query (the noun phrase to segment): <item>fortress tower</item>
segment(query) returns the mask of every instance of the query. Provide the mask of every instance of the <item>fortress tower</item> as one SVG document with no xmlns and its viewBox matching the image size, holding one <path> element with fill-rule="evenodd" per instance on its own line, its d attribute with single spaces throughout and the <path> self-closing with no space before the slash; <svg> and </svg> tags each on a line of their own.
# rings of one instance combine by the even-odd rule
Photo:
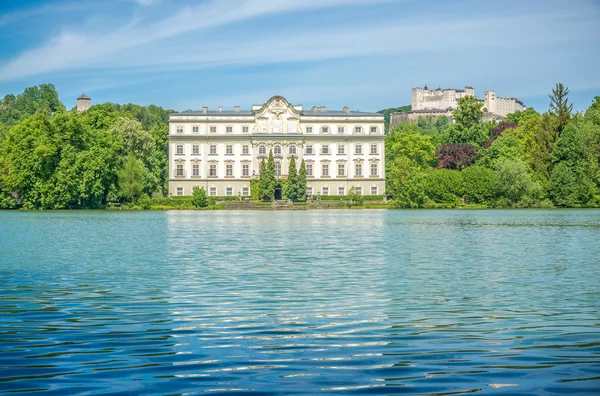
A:
<svg viewBox="0 0 600 396">
<path fill-rule="evenodd" d="M 85 94 L 82 94 L 81 96 L 77 98 L 77 111 L 82 112 L 86 111 L 87 110 L 91 107 L 91 98 Z"/>
</svg>

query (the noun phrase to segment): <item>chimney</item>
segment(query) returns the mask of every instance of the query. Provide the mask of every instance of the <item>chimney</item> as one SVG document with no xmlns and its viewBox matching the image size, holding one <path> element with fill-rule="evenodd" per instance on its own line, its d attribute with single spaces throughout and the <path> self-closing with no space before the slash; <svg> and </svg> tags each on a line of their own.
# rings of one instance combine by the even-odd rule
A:
<svg viewBox="0 0 600 396">
<path fill-rule="evenodd" d="M 205 106 L 202 108 L 202 112 L 204 113 L 208 113 L 208 108 L 209 107 Z"/>
<path fill-rule="evenodd" d="M 350 110 L 348 106 L 345 106 L 343 109 L 344 113 L 350 113 Z"/>
<path fill-rule="evenodd" d="M 240 112 L 240 106 L 234 106 L 234 112 Z"/>
<path fill-rule="evenodd" d="M 218 112 L 222 112 L 223 111 L 223 107 L 222 106 L 218 106 Z"/>
</svg>

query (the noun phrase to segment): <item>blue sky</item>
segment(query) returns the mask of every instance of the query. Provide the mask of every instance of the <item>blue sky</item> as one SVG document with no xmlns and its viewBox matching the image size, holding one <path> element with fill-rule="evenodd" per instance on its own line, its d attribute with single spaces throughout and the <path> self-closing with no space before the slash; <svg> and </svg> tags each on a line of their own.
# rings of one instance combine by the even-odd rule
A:
<svg viewBox="0 0 600 396">
<path fill-rule="evenodd" d="M 496 90 L 499 96 L 520 98 L 529 106 L 545 112 L 548 105 L 548 95 L 556 82 L 562 82 L 571 88 L 570 98 L 577 110 L 584 110 L 600 92 L 600 0 L 502 0 L 200 0 L 0 0 L 0 95 L 22 92 L 25 87 L 45 82 L 54 83 L 64 103 L 70 108 L 81 93 L 91 95 L 93 104 L 104 102 L 154 104 L 177 110 L 198 109 L 202 106 L 232 108 L 237 105 L 247 108 L 274 95 L 283 95 L 293 103 L 341 108 L 346 105 L 358 110 L 370 111 L 410 104 L 410 87 L 427 85 L 431 88 L 473 86 L 480 97 L 484 90 Z"/>
</svg>

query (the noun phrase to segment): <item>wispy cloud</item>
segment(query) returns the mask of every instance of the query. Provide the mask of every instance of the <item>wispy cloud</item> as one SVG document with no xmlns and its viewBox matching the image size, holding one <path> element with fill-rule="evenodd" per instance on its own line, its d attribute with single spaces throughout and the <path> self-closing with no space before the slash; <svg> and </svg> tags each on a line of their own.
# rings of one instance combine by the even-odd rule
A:
<svg viewBox="0 0 600 396">
<path fill-rule="evenodd" d="M 0 27 L 27 19 L 35 16 L 46 15 L 53 15 L 80 11 L 91 8 L 93 6 L 88 2 L 74 2 L 76 3 L 56 4 L 47 4 L 35 7 L 12 12 L 7 13 L 0 15 Z"/>
<path fill-rule="evenodd" d="M 342 5 L 362 4 L 387 1 L 385 0 L 305 0 L 300 2 L 292 1 L 248 0 L 229 0 L 225 1 L 214 1 L 195 7 L 187 7 L 170 16 L 149 24 L 136 20 L 125 26 L 109 32 L 86 34 L 64 31 L 43 47 L 27 51 L 0 68 L 0 80 L 6 80 L 68 68 L 83 67 L 123 50 L 167 39 L 193 31 L 200 30 L 267 15 L 295 11 L 317 9 Z"/>
<path fill-rule="evenodd" d="M 573 0 L 568 4 L 555 0 L 534 0 L 521 5 L 518 0 L 508 0 L 500 10 L 490 1 L 461 0 L 450 3 L 427 0 L 208 0 L 199 4 L 181 0 L 104 0 L 100 2 L 61 2 L 63 8 L 95 7 L 55 22 L 56 3 L 0 16 L 0 35 L 2 24 L 48 16 L 44 21 L 52 35 L 36 47 L 12 49 L 13 57 L 0 61 L 0 90 L 40 81 L 59 81 L 68 93 L 94 90 L 109 100 L 159 100 L 169 106 L 185 108 L 203 104 L 248 104 L 277 93 L 296 96 L 289 99 L 312 102 L 317 98 L 340 104 L 373 109 L 390 101 L 395 105 L 406 103 L 412 83 L 451 86 L 475 85 L 478 90 L 495 89 L 500 95 L 525 97 L 549 90 L 554 81 L 564 81 L 574 90 L 600 87 L 600 80 L 596 71 L 600 65 L 600 56 L 595 52 L 600 6 L 596 0 Z M 136 89 L 119 88 L 134 85 Z M 243 79 L 251 70 L 254 74 Z"/>
</svg>

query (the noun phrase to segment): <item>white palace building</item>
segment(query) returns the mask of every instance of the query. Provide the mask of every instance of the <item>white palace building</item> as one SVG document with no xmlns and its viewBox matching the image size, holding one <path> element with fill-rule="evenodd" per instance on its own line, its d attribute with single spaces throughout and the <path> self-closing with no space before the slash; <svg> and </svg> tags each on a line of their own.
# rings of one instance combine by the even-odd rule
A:
<svg viewBox="0 0 600 396">
<path fill-rule="evenodd" d="M 169 192 L 171 196 L 191 195 L 193 186 L 202 186 L 210 196 L 250 196 L 250 180 L 259 176 L 260 162 L 268 157 L 270 150 L 274 153 L 276 174 L 280 178 L 286 178 L 290 159 L 296 157 L 297 168 L 304 159 L 307 171 L 307 196 L 326 195 L 346 195 L 352 186 L 362 195 L 381 195 L 385 193 L 384 137 L 384 118 L 382 114 L 353 111 L 346 107 L 342 110 L 328 110 L 323 106 L 306 110 L 300 105 L 292 105 L 282 96 L 274 96 L 263 105 L 253 105 L 251 110 L 245 111 L 236 106 L 233 111 L 224 111 L 220 106 L 216 112 L 205 107 L 202 111 L 171 114 L 169 120 Z"/>
</svg>

